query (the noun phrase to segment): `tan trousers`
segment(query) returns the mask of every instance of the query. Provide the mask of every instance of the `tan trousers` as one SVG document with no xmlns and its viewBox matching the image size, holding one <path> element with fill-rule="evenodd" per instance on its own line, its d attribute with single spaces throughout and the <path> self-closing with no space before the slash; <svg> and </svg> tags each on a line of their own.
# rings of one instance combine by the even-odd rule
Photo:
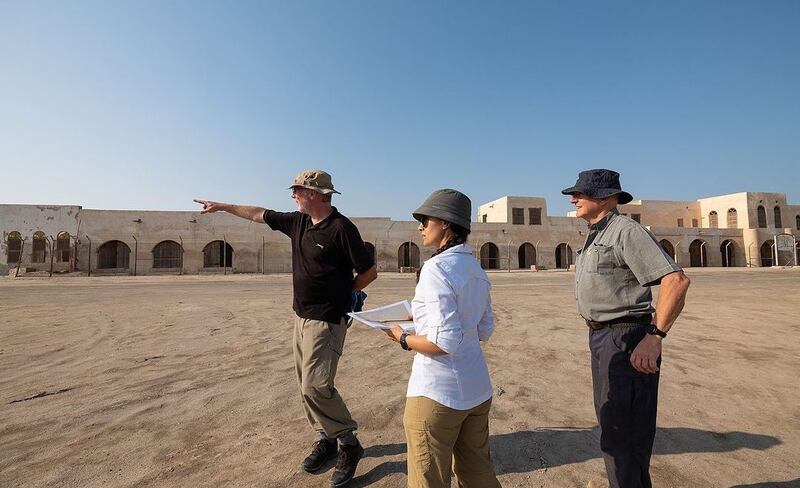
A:
<svg viewBox="0 0 800 488">
<path fill-rule="evenodd" d="M 341 436 L 348 432 L 356 429 L 357 425 L 334 385 L 339 359 L 342 354 L 347 330 L 346 322 L 344 318 L 338 323 L 331 323 L 323 321 L 304 319 L 297 317 L 295 321 L 294 336 L 294 356 L 296 373 L 306 416 L 311 426 L 331 438 Z"/>
<path fill-rule="evenodd" d="M 491 404 L 491 399 L 470 410 L 457 410 L 449 408 L 425 397 L 411 397 L 406 399 L 406 405 L 403 420 L 407 443 L 408 457 L 408 488 L 451 488 L 451 469 L 455 473 L 458 488 L 497 488 L 501 486 L 496 477 L 490 455 L 489 446 L 488 416 Z"/>
</svg>

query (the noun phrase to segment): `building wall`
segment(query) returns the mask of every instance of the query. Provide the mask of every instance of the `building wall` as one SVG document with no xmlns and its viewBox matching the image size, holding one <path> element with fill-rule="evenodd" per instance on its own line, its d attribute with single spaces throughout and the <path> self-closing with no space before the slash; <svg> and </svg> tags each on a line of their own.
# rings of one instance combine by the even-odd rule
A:
<svg viewBox="0 0 800 488">
<path fill-rule="evenodd" d="M 673 201 L 651 200 L 634 200 L 631 203 L 619 206 L 619 211 L 629 216 L 636 214 L 640 214 L 640 223 L 646 226 L 669 227 L 678 227 L 678 219 L 683 219 L 684 227 L 689 228 L 693 227 L 692 223 L 694 218 L 698 220 L 698 226 L 702 226 L 700 218 L 700 210 L 698 202 L 694 201 Z"/>
<path fill-rule="evenodd" d="M 31 263 L 32 249 L 32 238 L 35 232 L 40 231 L 50 238 L 56 238 L 60 232 L 67 232 L 74 237 L 78 232 L 78 216 L 81 206 L 29 205 L 11 205 L 5 204 L 0 206 L 0 232 L 2 232 L 2 241 L 0 245 L 0 273 L 5 274 L 9 271 L 7 241 L 10 232 L 19 232 L 24 240 L 23 251 L 23 263 L 28 263 L 26 267 L 41 269 L 50 269 L 50 248 L 48 243 L 45 263 Z M 62 270 L 68 267 L 70 263 L 60 263 L 54 262 L 53 265 L 55 270 Z"/>
<path fill-rule="evenodd" d="M 287 237 L 262 225 L 222 213 L 202 215 L 198 212 L 134 211 L 84 209 L 76 206 L 0 205 L 0 230 L 3 234 L 0 271 L 8 272 L 6 240 L 10 231 L 18 231 L 26 239 L 23 266 L 36 269 L 49 269 L 49 258 L 46 266 L 30 264 L 31 248 L 29 244 L 33 233 L 40 230 L 53 237 L 63 230 L 77 237 L 74 258 L 77 270 L 97 274 L 122 273 L 126 274 L 256 272 L 291 272 L 291 246 Z M 695 202 L 640 200 L 619 207 L 622 213 L 639 213 L 643 224 L 655 234 L 658 240 L 666 239 L 674 248 L 677 262 L 686 268 L 692 264 L 690 250 L 693 243 L 705 250 L 704 266 L 721 266 L 723 262 L 722 248 L 727 245 L 733 256 L 732 266 L 759 266 L 763 264 L 761 252 L 762 245 L 774 241 L 776 234 L 785 232 L 800 237 L 795 219 L 800 213 L 800 205 L 786 205 L 785 195 L 770 193 L 738 193 L 701 199 Z M 570 262 L 574 262 L 576 250 L 582 246 L 589 226 L 581 218 L 546 216 L 546 203 L 542 197 L 504 197 L 479 207 L 478 215 L 487 214 L 487 223 L 473 223 L 469 241 L 477 257 L 488 257 L 489 248 L 495 251 L 492 269 L 520 269 L 520 246 L 530 244 L 535 252 L 535 265 L 546 268 L 555 268 L 558 245 L 570 249 Z M 434 250 L 421 247 L 417 222 L 365 217 L 352 219 L 365 241 L 374 246 L 379 271 L 398 271 L 400 248 L 408 241 L 418 248 L 421 264 Z M 114 240 L 122 241 L 130 250 L 129 267 L 122 269 L 98 269 L 99 250 L 103 244 Z M 183 245 L 183 262 L 181 268 L 153 269 L 153 247 L 167 239 Z M 233 249 L 231 268 L 204 268 L 204 247 L 216 240 L 227 242 Z M 764 229 L 758 228 L 755 210 L 759 204 L 766 206 L 769 226 Z M 530 225 L 527 208 L 543 208 L 542 225 Z M 513 225 L 511 211 L 514 207 L 525 208 L 525 224 Z M 737 208 L 737 229 L 727 229 L 726 214 L 728 208 Z M 707 212 L 717 210 L 719 218 L 719 228 L 708 228 Z M 784 227 L 776 230 L 772 208 L 780 205 Z M 684 218 L 685 228 L 676 227 L 677 218 Z M 55 271 L 67 271 L 68 265 L 55 265 Z M 692 218 L 698 219 L 701 227 L 691 228 Z"/>
</svg>

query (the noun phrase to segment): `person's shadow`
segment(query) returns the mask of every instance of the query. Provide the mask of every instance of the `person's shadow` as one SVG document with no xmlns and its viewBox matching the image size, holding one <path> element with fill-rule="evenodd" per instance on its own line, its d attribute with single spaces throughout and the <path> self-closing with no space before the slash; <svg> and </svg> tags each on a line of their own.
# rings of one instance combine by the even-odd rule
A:
<svg viewBox="0 0 800 488">
<path fill-rule="evenodd" d="M 797 479 L 779 482 L 778 481 L 772 482 L 765 482 L 752 484 L 742 485 L 736 485 L 729 488 L 800 488 L 800 478 Z"/>
<path fill-rule="evenodd" d="M 498 475 L 510 473 L 523 473 L 553 467 L 581 462 L 600 457 L 599 444 L 599 427 L 591 428 L 551 428 L 494 435 L 490 435 L 490 443 L 495 470 Z M 780 439 L 770 436 L 736 431 L 728 432 L 717 432 L 688 428 L 658 428 L 653 454 L 667 454 L 731 452 L 741 449 L 765 450 L 782 443 Z M 405 461 L 384 462 L 353 480 L 352 487 L 365 487 L 391 474 L 406 472 Z M 406 453 L 406 444 L 396 443 L 368 447 L 365 451 L 365 457 L 381 457 Z M 768 483 L 742 486 L 737 488 L 796 487 L 789 481 L 784 483 Z"/>
</svg>

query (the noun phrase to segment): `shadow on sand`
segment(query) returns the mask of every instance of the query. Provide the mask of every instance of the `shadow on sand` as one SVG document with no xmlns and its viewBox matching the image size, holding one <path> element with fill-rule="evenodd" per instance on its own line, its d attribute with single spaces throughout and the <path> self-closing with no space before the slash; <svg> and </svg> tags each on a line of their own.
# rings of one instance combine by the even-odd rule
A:
<svg viewBox="0 0 800 488">
<path fill-rule="evenodd" d="M 800 478 L 786 481 L 765 482 L 743 485 L 737 485 L 729 488 L 796 488 L 800 487 Z"/>
<path fill-rule="evenodd" d="M 534 431 L 525 431 L 490 436 L 490 442 L 495 469 L 498 475 L 510 473 L 524 473 L 546 468 L 582 462 L 600 457 L 599 448 L 599 428 L 575 428 L 542 429 Z M 742 449 L 765 450 L 780 444 L 780 439 L 771 436 L 741 432 L 716 432 L 687 428 L 658 428 L 654 450 L 655 454 L 714 453 L 730 452 Z M 405 460 L 381 463 L 368 472 L 354 479 L 352 487 L 365 487 L 391 474 L 406 472 Z M 365 457 L 382 457 L 406 453 L 406 444 L 386 444 L 366 447 Z M 757 488 L 798 486 L 795 481 L 742 485 L 733 488 Z"/>
</svg>

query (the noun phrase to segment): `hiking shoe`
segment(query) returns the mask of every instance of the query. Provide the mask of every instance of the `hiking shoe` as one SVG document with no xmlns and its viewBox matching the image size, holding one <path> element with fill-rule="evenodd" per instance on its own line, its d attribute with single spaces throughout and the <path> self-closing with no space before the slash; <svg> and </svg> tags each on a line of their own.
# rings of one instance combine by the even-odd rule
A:
<svg viewBox="0 0 800 488">
<path fill-rule="evenodd" d="M 302 467 L 306 472 L 313 473 L 320 470 L 328 461 L 336 457 L 337 451 L 337 444 L 336 440 L 319 439 L 313 444 L 311 453 L 305 458 L 301 464 Z"/>
<path fill-rule="evenodd" d="M 355 445 L 343 445 L 339 446 L 339 451 L 337 463 L 331 481 L 331 486 L 334 488 L 342 487 L 352 480 L 355 474 L 357 466 L 360 460 L 364 455 L 364 449 L 357 440 Z"/>
</svg>

